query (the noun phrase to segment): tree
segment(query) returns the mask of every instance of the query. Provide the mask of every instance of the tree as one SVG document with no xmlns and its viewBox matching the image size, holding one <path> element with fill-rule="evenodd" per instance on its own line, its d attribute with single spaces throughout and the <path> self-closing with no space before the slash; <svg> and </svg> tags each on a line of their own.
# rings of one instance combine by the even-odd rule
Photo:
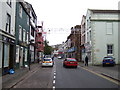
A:
<svg viewBox="0 0 120 90">
<path fill-rule="evenodd" d="M 50 43 L 46 40 L 43 42 L 45 43 L 44 52 L 45 55 L 51 55 L 51 52 L 52 54 L 53 48 L 47 44 Z"/>
</svg>

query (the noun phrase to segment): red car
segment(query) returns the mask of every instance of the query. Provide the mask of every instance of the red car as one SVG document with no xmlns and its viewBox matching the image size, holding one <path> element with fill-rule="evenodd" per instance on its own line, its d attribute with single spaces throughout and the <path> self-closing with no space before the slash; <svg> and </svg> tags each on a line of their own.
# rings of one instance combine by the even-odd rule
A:
<svg viewBox="0 0 120 90">
<path fill-rule="evenodd" d="M 74 58 L 66 58 L 63 62 L 63 66 L 66 67 L 71 67 L 69 66 L 77 68 L 78 64 L 77 60 Z"/>
</svg>

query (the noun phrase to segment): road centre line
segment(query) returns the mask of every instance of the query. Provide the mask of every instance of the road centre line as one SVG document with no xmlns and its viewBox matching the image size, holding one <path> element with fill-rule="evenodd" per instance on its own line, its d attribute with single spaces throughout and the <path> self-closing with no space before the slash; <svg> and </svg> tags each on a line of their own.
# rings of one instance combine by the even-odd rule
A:
<svg viewBox="0 0 120 90">
<path fill-rule="evenodd" d="M 55 75 L 56 75 L 55 71 L 54 74 Z"/>
<path fill-rule="evenodd" d="M 53 90 L 55 90 L 55 86 L 53 86 Z"/>
<path fill-rule="evenodd" d="M 56 77 L 57 76 L 54 76 L 54 80 Z"/>
<path fill-rule="evenodd" d="M 81 68 L 90 72 L 96 75 L 108 80 L 118 85 L 120 85 L 120 83 L 112 79 L 102 75 L 93 71 L 83 67 L 81 67 Z"/>
<path fill-rule="evenodd" d="M 55 80 L 53 80 L 53 84 L 55 84 Z"/>
</svg>

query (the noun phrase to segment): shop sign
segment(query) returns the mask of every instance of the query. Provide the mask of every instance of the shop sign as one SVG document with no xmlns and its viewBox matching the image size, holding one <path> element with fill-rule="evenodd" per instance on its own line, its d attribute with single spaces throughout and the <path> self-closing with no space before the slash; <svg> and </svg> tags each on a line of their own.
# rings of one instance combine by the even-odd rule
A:
<svg viewBox="0 0 120 90">
<path fill-rule="evenodd" d="M 77 49 L 75 47 L 71 47 L 73 48 L 68 49 L 68 52 L 73 52 Z"/>
</svg>

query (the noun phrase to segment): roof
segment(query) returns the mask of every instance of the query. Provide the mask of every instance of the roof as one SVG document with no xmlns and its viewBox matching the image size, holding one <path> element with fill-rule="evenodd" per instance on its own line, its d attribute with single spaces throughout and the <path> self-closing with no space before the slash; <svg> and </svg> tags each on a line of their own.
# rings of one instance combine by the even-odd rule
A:
<svg viewBox="0 0 120 90">
<path fill-rule="evenodd" d="M 120 10 L 112 10 L 100 9 L 87 9 L 93 12 L 94 13 L 120 13 Z"/>
</svg>

